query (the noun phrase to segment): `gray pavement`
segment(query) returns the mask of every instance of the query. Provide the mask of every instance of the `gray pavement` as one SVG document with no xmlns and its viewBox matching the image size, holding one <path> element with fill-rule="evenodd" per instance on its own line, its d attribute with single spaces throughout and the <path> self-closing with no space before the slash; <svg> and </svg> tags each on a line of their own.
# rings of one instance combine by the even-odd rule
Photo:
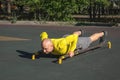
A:
<svg viewBox="0 0 120 80">
<path fill-rule="evenodd" d="M 120 80 L 120 53 L 120 34 L 120 28 L 118 27 L 83 27 L 75 26 L 77 27 L 61 26 L 57 26 L 33 25 L 13 25 L 9 24 L 5 25 L 6 24 L 1 24 L 0 27 L 0 36 L 11 37 L 25 39 L 30 39 L 28 40 L 17 40 L 19 41 L 14 40 L 10 41 L 0 41 L 0 80 L 49 80 L 98 80 Z M 49 37 L 56 37 L 56 38 L 60 37 L 64 34 L 69 33 L 71 33 L 76 30 L 80 29 L 81 28 L 85 30 L 85 32 L 84 36 L 88 36 L 92 34 L 93 33 L 105 30 L 109 31 L 108 32 L 108 37 L 107 37 L 112 43 L 112 49 L 105 48 L 101 48 L 93 51 L 90 51 L 86 53 L 72 58 L 65 61 L 61 65 L 54 63 L 52 62 L 57 59 L 55 57 L 51 57 L 43 56 L 33 61 L 31 58 L 32 53 L 33 53 L 41 49 L 39 35 L 42 31 L 47 31 L 49 35 Z"/>
</svg>

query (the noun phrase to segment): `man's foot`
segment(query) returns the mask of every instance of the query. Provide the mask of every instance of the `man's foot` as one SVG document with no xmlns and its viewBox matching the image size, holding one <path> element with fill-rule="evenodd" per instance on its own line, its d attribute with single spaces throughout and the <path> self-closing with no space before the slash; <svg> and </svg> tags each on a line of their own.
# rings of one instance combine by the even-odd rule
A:
<svg viewBox="0 0 120 80">
<path fill-rule="evenodd" d="M 105 34 L 101 37 L 100 36 L 100 40 L 99 43 L 104 42 L 106 41 L 107 33 L 108 35 L 107 31 L 101 31 Z"/>
<path fill-rule="evenodd" d="M 83 36 L 84 32 L 84 30 L 81 29 L 79 30 L 81 33 L 82 34 L 78 37 Z"/>
</svg>

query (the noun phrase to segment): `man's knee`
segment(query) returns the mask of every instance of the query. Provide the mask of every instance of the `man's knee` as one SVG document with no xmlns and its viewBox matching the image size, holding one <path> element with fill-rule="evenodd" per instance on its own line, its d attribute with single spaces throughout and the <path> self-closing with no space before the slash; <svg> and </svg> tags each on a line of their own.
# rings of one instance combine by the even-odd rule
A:
<svg viewBox="0 0 120 80">
<path fill-rule="evenodd" d="M 74 32 L 73 33 L 73 34 L 77 34 L 78 36 L 81 35 L 81 31 L 76 31 Z"/>
<path fill-rule="evenodd" d="M 93 42 L 97 40 L 105 34 L 102 32 L 99 33 L 96 33 L 90 36 L 91 41 Z"/>
</svg>

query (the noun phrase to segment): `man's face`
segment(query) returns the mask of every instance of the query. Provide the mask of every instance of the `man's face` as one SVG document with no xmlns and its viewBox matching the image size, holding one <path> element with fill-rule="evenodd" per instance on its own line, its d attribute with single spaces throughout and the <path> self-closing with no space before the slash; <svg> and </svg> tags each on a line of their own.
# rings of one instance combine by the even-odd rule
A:
<svg viewBox="0 0 120 80">
<path fill-rule="evenodd" d="M 47 41 L 44 41 L 42 44 L 42 49 L 44 53 L 48 54 L 53 51 L 53 47 L 51 42 Z"/>
<path fill-rule="evenodd" d="M 53 50 L 52 46 L 49 45 L 45 46 L 47 45 L 43 45 L 42 48 L 43 52 L 47 54 L 48 54 L 53 51 Z"/>
</svg>

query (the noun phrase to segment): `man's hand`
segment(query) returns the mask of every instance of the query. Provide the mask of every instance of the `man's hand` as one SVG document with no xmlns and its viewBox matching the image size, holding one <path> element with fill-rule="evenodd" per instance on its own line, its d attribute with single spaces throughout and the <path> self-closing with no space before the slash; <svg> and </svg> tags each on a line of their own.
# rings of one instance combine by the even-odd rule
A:
<svg viewBox="0 0 120 80">
<path fill-rule="evenodd" d="M 75 56 L 74 55 L 74 52 L 72 51 L 67 54 L 71 57 Z"/>
</svg>

